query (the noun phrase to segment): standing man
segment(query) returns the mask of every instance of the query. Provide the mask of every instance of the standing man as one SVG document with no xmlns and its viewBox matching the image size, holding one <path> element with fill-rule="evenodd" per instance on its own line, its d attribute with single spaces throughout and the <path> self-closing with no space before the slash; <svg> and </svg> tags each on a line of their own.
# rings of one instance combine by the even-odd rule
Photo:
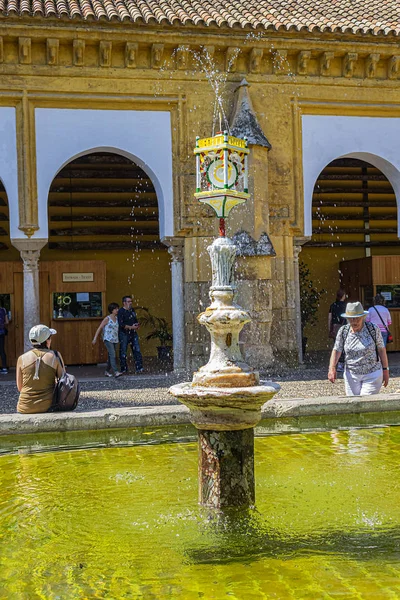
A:
<svg viewBox="0 0 400 600">
<path fill-rule="evenodd" d="M 122 299 L 122 306 L 118 312 L 119 333 L 120 353 L 120 369 L 122 374 L 127 373 L 127 353 L 128 345 L 132 346 L 131 347 L 135 363 L 136 373 L 143 373 L 143 365 L 138 336 L 137 331 L 139 325 L 137 317 L 132 305 L 132 300 L 131 296 L 124 296 Z"/>
</svg>

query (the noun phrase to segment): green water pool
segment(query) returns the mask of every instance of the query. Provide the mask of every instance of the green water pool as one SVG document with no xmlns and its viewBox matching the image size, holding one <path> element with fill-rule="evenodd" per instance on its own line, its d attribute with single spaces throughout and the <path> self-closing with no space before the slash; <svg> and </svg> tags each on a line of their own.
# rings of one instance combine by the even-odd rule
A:
<svg viewBox="0 0 400 600">
<path fill-rule="evenodd" d="M 400 427 L 379 428 L 259 437 L 255 444 L 257 508 L 251 511 L 219 515 L 197 506 L 197 448 L 188 431 L 138 430 L 115 436 L 109 433 L 74 437 L 74 449 L 68 449 L 68 436 L 35 436 L 36 449 L 46 451 L 32 452 L 32 439 L 18 438 L 19 451 L 11 452 L 6 440 L 0 444 L 5 453 L 0 456 L 0 598 L 8 600 L 143 599 L 149 600 L 244 599 L 399 599 L 400 595 Z M 180 435 L 183 443 L 169 443 Z M 64 446 L 59 452 L 52 446 Z"/>
</svg>

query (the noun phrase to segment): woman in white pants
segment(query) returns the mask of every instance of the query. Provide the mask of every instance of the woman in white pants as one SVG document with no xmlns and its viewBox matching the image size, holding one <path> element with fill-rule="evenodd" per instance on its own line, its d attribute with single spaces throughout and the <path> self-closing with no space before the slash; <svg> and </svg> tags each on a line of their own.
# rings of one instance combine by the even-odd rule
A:
<svg viewBox="0 0 400 600">
<path fill-rule="evenodd" d="M 387 354 L 379 327 L 371 323 L 366 323 L 365 318 L 368 312 L 364 310 L 361 302 L 347 303 L 346 312 L 340 315 L 348 320 L 348 324 L 341 327 L 338 332 L 330 360 L 328 378 L 333 384 L 336 379 L 336 367 L 343 350 L 345 354 L 345 370 L 344 375 L 346 396 L 357 396 L 378 394 L 382 386 L 387 387 L 389 380 L 389 371 Z"/>
</svg>

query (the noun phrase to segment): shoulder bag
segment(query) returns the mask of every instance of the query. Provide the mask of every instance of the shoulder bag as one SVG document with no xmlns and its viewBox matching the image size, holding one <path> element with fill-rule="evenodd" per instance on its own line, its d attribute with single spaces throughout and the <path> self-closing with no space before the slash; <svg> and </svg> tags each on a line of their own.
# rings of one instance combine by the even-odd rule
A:
<svg viewBox="0 0 400 600">
<path fill-rule="evenodd" d="M 60 363 L 63 371 L 61 376 L 57 382 L 53 394 L 52 405 L 48 412 L 53 412 L 70 411 L 74 410 L 77 406 L 80 394 L 80 385 L 76 377 L 66 372 L 65 366 L 60 356 L 56 350 L 53 351 L 57 359 Z"/>
<path fill-rule="evenodd" d="M 382 318 L 381 314 L 379 312 L 374 305 L 374 309 L 378 315 L 387 332 L 388 335 L 387 340 L 387 344 L 392 343 L 393 343 L 393 337 L 386 325 Z"/>
</svg>

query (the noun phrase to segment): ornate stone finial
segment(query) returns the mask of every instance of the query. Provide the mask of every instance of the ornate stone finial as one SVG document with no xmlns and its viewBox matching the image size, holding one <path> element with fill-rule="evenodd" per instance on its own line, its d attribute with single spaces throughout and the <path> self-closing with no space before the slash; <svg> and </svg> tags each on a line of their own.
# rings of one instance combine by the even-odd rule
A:
<svg viewBox="0 0 400 600">
<path fill-rule="evenodd" d="M 99 63 L 101 67 L 109 67 L 111 66 L 112 54 L 112 42 L 110 41 L 100 41 L 99 48 Z"/>
<path fill-rule="evenodd" d="M 136 68 L 137 60 L 138 47 L 138 43 L 135 43 L 127 42 L 125 46 L 125 66 L 129 68 Z"/>
<path fill-rule="evenodd" d="M 389 79 L 397 79 L 398 76 L 400 71 L 400 56 L 392 56 L 388 61 L 387 70 L 387 74 Z"/>
<path fill-rule="evenodd" d="M 157 44 L 153 44 L 151 48 L 151 64 L 152 68 L 157 69 L 161 68 L 164 50 L 164 44 L 158 43 Z"/>
<path fill-rule="evenodd" d="M 334 58 L 334 52 L 330 51 L 326 51 L 328 52 L 323 52 L 320 58 L 320 75 L 324 76 L 328 76 L 330 74 L 331 68 L 331 63 Z"/>
<path fill-rule="evenodd" d="M 249 69 L 250 73 L 260 73 L 261 67 L 261 62 L 263 55 L 263 50 L 260 48 L 253 48 L 250 53 L 249 62 Z"/>
<path fill-rule="evenodd" d="M 19 45 L 19 60 L 20 64 L 31 64 L 31 38 L 25 37 L 20 37 L 19 39 L 18 37 Z"/>
<path fill-rule="evenodd" d="M 380 54 L 378 53 L 372 53 L 367 56 L 365 64 L 365 73 L 367 78 L 373 78 L 376 76 L 377 66 L 380 59 Z"/>
<path fill-rule="evenodd" d="M 237 47 L 228 47 L 226 51 L 225 58 L 225 71 L 228 72 L 233 73 L 236 71 L 237 65 L 237 61 L 240 51 L 241 50 Z"/>
<path fill-rule="evenodd" d="M 189 46 L 181 46 L 177 48 L 176 53 L 176 61 L 177 69 L 180 70 L 184 70 L 188 68 L 189 58 L 189 53 L 190 51 Z"/>
<path fill-rule="evenodd" d="M 59 40 L 57 39 L 48 38 L 47 41 L 47 64 L 53 66 L 58 65 L 59 59 Z"/>
<path fill-rule="evenodd" d="M 31 238 L 34 234 L 40 228 L 36 225 L 23 225 L 18 227 L 28 238 Z"/>
<path fill-rule="evenodd" d="M 297 61 L 297 71 L 299 75 L 307 75 L 308 64 L 311 57 L 311 52 L 309 51 L 302 51 L 298 54 Z"/>
<path fill-rule="evenodd" d="M 83 66 L 84 64 L 85 41 L 83 40 L 77 39 L 73 41 L 73 62 L 74 66 Z"/>
<path fill-rule="evenodd" d="M 353 76 L 354 72 L 355 64 L 358 59 L 358 54 L 354 52 L 349 52 L 344 56 L 343 61 L 343 76 L 349 78 Z"/>
<path fill-rule="evenodd" d="M 231 123 L 231 135 L 241 138 L 246 138 L 249 144 L 261 146 L 270 149 L 271 145 L 262 130 L 255 113 L 252 104 L 248 89 L 250 86 L 244 78 L 234 93 L 237 93 L 236 103 Z"/>
</svg>

